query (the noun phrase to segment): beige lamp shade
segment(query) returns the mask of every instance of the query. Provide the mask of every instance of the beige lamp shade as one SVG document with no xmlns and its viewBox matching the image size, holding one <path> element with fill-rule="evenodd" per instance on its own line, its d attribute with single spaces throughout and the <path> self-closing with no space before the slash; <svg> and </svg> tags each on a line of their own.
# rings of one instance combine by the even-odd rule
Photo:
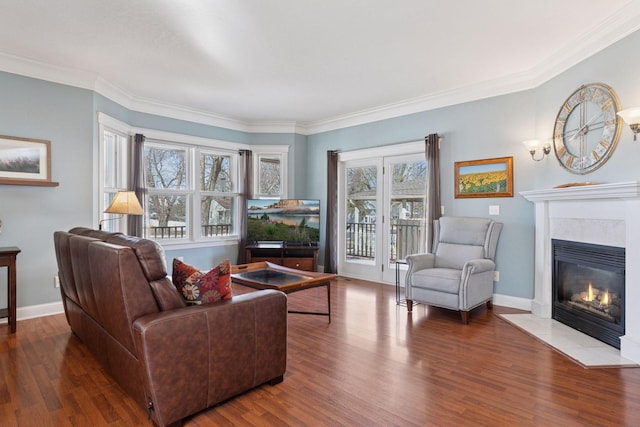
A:
<svg viewBox="0 0 640 427">
<path fill-rule="evenodd" d="M 108 213 L 122 214 L 135 215 L 143 215 L 143 210 L 138 200 L 138 199 L 133 191 L 120 191 L 122 192 L 117 192 L 114 198 L 108 208 L 103 212 Z"/>
</svg>

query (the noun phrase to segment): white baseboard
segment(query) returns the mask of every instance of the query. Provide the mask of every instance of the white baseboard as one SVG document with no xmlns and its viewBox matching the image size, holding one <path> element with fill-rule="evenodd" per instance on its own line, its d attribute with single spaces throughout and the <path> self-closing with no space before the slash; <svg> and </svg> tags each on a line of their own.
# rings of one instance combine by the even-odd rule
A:
<svg viewBox="0 0 640 427">
<path fill-rule="evenodd" d="M 509 296 L 500 294 L 494 294 L 493 299 L 493 304 L 500 306 L 508 307 L 522 310 L 531 311 L 531 307 L 532 301 L 531 299 Z"/>
<path fill-rule="evenodd" d="M 59 314 L 64 312 L 64 308 L 62 302 L 58 302 L 42 304 L 24 307 L 18 307 L 16 310 L 16 317 L 18 321 L 23 320 L 47 316 L 50 315 Z M 4 324 L 8 323 L 8 319 L 6 318 L 0 320 L 0 324 Z"/>
</svg>

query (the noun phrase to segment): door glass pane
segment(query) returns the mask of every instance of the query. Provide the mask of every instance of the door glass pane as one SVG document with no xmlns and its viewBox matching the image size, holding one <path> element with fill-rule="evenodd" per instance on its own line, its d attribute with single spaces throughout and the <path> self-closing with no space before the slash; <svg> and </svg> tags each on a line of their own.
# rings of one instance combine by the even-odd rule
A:
<svg viewBox="0 0 640 427">
<path fill-rule="evenodd" d="M 398 259 L 404 259 L 407 255 L 425 252 L 425 229 L 424 225 L 426 180 L 426 161 L 417 162 L 397 163 L 391 164 L 391 194 L 389 207 L 391 220 L 390 235 L 388 240 L 389 248 L 389 259 L 392 264 Z"/>
<path fill-rule="evenodd" d="M 348 260 L 375 260 L 376 254 L 376 221 L 377 209 L 376 202 L 377 180 L 377 167 L 373 166 L 346 168 L 346 176 L 347 198 L 346 205 L 346 256 Z"/>
</svg>

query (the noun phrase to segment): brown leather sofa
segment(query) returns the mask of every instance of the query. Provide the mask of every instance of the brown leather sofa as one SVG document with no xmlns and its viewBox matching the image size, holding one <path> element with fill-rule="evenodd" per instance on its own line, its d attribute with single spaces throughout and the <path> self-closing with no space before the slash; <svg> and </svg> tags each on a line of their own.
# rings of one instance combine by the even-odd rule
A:
<svg viewBox="0 0 640 427">
<path fill-rule="evenodd" d="M 282 381 L 286 369 L 287 333 L 287 303 L 285 294 L 277 291 L 259 291 L 236 296 L 229 300 L 198 306 L 187 306 L 167 275 L 163 248 L 154 241 L 85 228 L 75 228 L 67 232 L 60 231 L 53 233 L 65 314 L 71 329 L 86 345 L 120 386 L 145 408 L 155 426 L 180 425 L 183 418 L 265 383 L 276 384 Z"/>
</svg>

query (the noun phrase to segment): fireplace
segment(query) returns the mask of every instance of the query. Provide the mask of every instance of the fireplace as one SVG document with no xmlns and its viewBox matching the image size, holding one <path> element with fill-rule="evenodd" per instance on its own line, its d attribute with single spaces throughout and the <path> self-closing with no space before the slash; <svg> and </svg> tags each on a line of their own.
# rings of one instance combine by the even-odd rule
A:
<svg viewBox="0 0 640 427">
<path fill-rule="evenodd" d="M 553 263 L 551 240 L 555 239 L 624 248 L 626 261 L 624 295 L 624 334 L 620 339 L 620 356 L 628 360 L 640 364 L 640 261 L 640 220 L 640 182 L 635 181 L 552 188 L 520 192 L 527 200 L 534 202 L 535 214 L 535 234 L 534 297 L 531 306 L 532 315 L 552 319 L 552 275 Z"/>
<path fill-rule="evenodd" d="M 552 318 L 619 349 L 621 336 L 625 335 L 625 300 L 625 248 L 556 239 L 552 239 Z"/>
</svg>

